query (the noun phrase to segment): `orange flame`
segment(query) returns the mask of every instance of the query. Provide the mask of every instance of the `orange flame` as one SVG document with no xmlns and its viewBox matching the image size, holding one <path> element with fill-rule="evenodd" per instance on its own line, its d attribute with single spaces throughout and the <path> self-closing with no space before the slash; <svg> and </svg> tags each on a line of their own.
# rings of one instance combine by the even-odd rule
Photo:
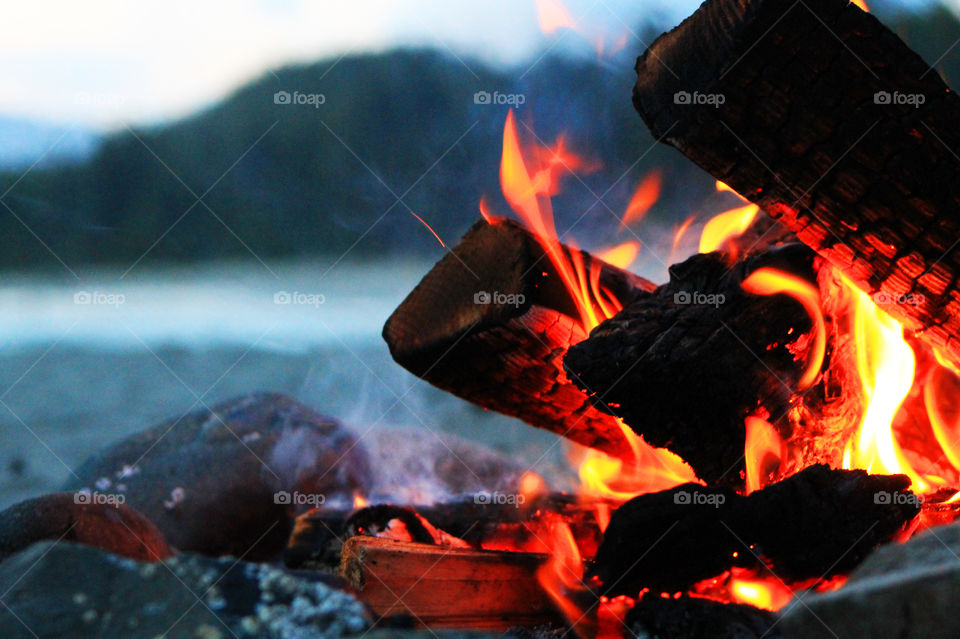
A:
<svg viewBox="0 0 960 639">
<path fill-rule="evenodd" d="M 578 592 L 587 592 L 587 587 L 583 580 L 583 565 L 580 551 L 569 525 L 557 515 L 550 515 L 547 525 L 548 542 L 552 551 L 549 560 L 540 567 L 537 572 L 538 582 L 579 637 L 589 637 L 595 633 L 585 629 L 589 623 L 586 610 L 574 602 L 573 595 Z"/>
<path fill-rule="evenodd" d="M 593 297 L 581 252 L 573 250 L 568 253 L 561 247 L 556 231 L 550 197 L 556 193 L 558 181 L 553 172 L 558 165 L 569 166 L 567 160 L 577 157 L 565 150 L 561 139 L 554 152 L 536 146 L 529 155 L 542 163 L 533 174 L 529 171 L 516 131 L 513 110 L 507 116 L 503 138 L 503 148 L 500 174 L 502 190 L 508 202 L 517 214 L 535 234 L 576 305 L 583 328 L 588 333 L 604 319 L 598 314 L 600 303 Z"/>
<path fill-rule="evenodd" d="M 892 425 L 895 417 L 913 384 L 916 362 L 913 351 L 904 339 L 902 325 L 885 313 L 869 296 L 845 281 L 854 301 L 854 332 L 856 343 L 857 366 L 866 408 L 855 441 L 849 442 L 844 457 L 844 467 L 864 469 L 872 473 L 904 473 L 912 479 L 914 489 L 922 493 L 928 490 L 929 484 L 917 473 L 906 459 L 894 436 Z"/>
<path fill-rule="evenodd" d="M 743 206 L 734 208 L 721 213 L 714 217 L 705 225 L 701 235 L 699 253 L 707 253 L 721 249 L 728 240 L 742 234 L 749 227 L 759 210 L 759 206 L 749 203 Z M 728 191 L 737 195 L 743 202 L 747 201 L 725 184 L 718 180 L 716 187 L 718 192 Z"/>
<path fill-rule="evenodd" d="M 826 348 L 826 328 L 818 290 L 811 284 L 796 276 L 770 268 L 761 268 L 751 274 L 742 284 L 743 289 L 753 294 L 768 295 L 783 293 L 791 296 L 803 305 L 814 324 L 814 343 L 808 356 L 807 367 L 798 384 L 798 390 L 803 390 L 811 386 L 819 374 L 824 360 Z"/>
<path fill-rule="evenodd" d="M 747 417 L 745 423 L 746 430 L 745 441 L 745 493 L 749 494 L 766 486 L 769 482 L 770 474 L 776 476 L 782 469 L 787 457 L 787 452 L 785 443 L 771 424 L 765 420 L 757 417 Z"/>
<path fill-rule="evenodd" d="M 640 242 L 636 241 L 628 241 L 601 251 L 594 255 L 600 259 L 608 263 L 623 269 L 627 268 L 634 262 L 638 255 L 641 247 Z"/>
<path fill-rule="evenodd" d="M 869 8 L 864 0 L 851 0 L 851 3 L 858 7 L 865 12 L 870 12 Z"/>
<path fill-rule="evenodd" d="M 682 239 L 693 223 L 696 219 L 696 215 L 690 215 L 676 230 L 675 229 L 670 254 L 670 262 L 673 258 L 673 255 L 676 251 Z"/>
<path fill-rule="evenodd" d="M 642 220 L 659 198 L 662 184 L 662 173 L 659 169 L 655 169 L 645 175 L 631 198 L 621 222 L 621 227 L 626 227 Z"/>
<path fill-rule="evenodd" d="M 547 34 L 552 34 L 562 28 L 576 29 L 576 24 L 566 7 L 558 0 L 535 0 L 538 20 L 541 31 Z"/>
</svg>

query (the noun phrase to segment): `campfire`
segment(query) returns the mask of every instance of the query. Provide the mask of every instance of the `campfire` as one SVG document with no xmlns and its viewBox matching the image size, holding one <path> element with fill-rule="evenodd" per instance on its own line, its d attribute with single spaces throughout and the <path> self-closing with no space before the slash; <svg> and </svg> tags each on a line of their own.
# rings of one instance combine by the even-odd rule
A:
<svg viewBox="0 0 960 639">
<path fill-rule="evenodd" d="M 320 562 L 332 539 L 348 538 L 340 550 L 341 571 L 379 615 L 410 614 L 420 625 L 492 628 L 551 623 L 585 637 L 620 636 L 637 621 L 699 614 L 715 626 L 765 624 L 800 591 L 834 591 L 874 548 L 955 519 L 960 492 L 960 317 L 954 288 L 956 224 L 947 212 L 957 204 L 955 155 L 957 98 L 923 62 L 862 7 L 836 0 L 807 3 L 707 1 L 691 18 L 655 42 L 638 61 L 634 104 L 652 131 L 715 176 L 718 190 L 739 194 L 744 202 L 705 223 L 697 254 L 670 267 L 669 281 L 658 285 L 626 271 L 643 247 L 627 237 L 613 238 L 611 248 L 589 254 L 556 228 L 550 198 L 593 163 L 561 137 L 550 147 L 511 111 L 504 125 L 500 179 L 508 211 L 480 201 L 481 218 L 404 300 L 382 331 L 396 362 L 443 390 L 565 437 L 582 485 L 575 494 L 556 493 L 535 473 L 526 473 L 514 493 L 422 508 L 376 505 L 343 516 L 319 509 L 301 516 L 287 555 L 296 563 Z M 656 199 L 663 176 L 654 171 L 641 181 L 623 215 L 622 229 L 639 224 Z M 692 217 L 677 229 L 674 244 L 691 228 Z M 892 99 L 896 95 L 924 96 L 924 101 Z"/>
<path fill-rule="evenodd" d="M 707 0 L 691 17 L 653 42 L 637 60 L 633 104 L 657 143 L 670 145 L 709 174 L 727 207 L 679 217 L 670 237 L 646 232 L 647 217 L 671 177 L 656 167 L 639 179 L 603 243 L 576 224 L 562 229 L 558 194 L 603 164 L 568 131 L 546 142 L 527 109 L 504 112 L 498 193 L 477 194 L 478 218 L 459 241 L 448 246 L 423 215 L 409 211 L 443 246 L 444 254 L 391 314 L 381 332 L 395 364 L 453 396 L 550 432 L 569 462 L 559 477 L 537 459 L 510 454 L 430 429 L 377 428 L 402 395 L 362 434 L 286 395 L 259 391 L 209 406 L 203 400 L 261 340 L 248 347 L 185 414 L 109 445 L 75 468 L 59 492 L 32 497 L 0 512 L 0 636 L 141 636 L 350 637 L 434 634 L 435 629 L 496 631 L 515 639 L 801 639 L 879 637 L 950 639 L 960 630 L 960 339 L 960 98 L 861 2 L 842 0 Z M 558 0 L 536 0 L 542 30 L 580 29 Z M 480 90 L 473 104 L 522 106 L 527 96 Z M 662 260 L 667 275 L 654 282 L 631 271 L 640 256 Z M 627 46 L 581 31 L 602 55 Z M 697 253 L 683 256 L 681 248 L 699 232 Z M 178 382 L 191 390 L 145 342 L 139 341 Z M 291 306 L 291 293 L 274 293 L 274 305 Z M 11 386 L 8 393 L 56 346 L 55 342 Z M 283 89 L 272 104 L 295 106 Z M 22 475 L 26 462 L 14 459 L 10 471 Z M 73 303 L 88 306 L 90 293 L 80 292 Z M 366 164 L 325 124 L 352 158 Z M 362 394 L 343 394 L 352 409 Z M 41 444 L 33 429 L 0 401 Z"/>
</svg>

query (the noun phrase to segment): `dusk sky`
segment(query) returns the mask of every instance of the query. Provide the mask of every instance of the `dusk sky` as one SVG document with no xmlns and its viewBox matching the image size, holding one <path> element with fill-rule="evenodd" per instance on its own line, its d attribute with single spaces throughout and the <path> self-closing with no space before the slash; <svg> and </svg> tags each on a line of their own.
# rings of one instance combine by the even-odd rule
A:
<svg viewBox="0 0 960 639">
<path fill-rule="evenodd" d="M 539 0 L 561 3 L 578 27 L 545 35 L 539 27 L 535 0 L 411 0 L 399 3 L 382 0 L 321 1 L 311 0 L 140 0 L 133 2 L 108 0 L 62 1 L 36 0 L 7 5 L 0 31 L 0 59 L 5 71 L 0 90 L 0 115 L 98 128 L 116 128 L 125 122 L 148 123 L 179 117 L 217 100 L 245 82 L 284 64 L 408 44 L 434 46 L 469 60 L 475 58 L 494 63 L 517 63 L 535 58 L 544 51 L 605 39 L 609 47 L 619 42 L 639 54 L 645 47 L 633 31 L 645 18 L 662 17 L 666 25 L 676 23 L 700 5 L 698 0 Z M 960 10 L 960 0 L 944 1 Z"/>
</svg>

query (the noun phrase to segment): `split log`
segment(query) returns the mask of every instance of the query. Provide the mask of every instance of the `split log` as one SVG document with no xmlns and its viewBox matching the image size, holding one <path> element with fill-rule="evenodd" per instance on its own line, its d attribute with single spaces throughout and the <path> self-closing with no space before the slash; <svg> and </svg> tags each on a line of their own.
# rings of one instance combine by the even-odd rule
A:
<svg viewBox="0 0 960 639">
<path fill-rule="evenodd" d="M 593 331 L 589 339 L 571 347 L 564 361 L 570 377 L 584 389 L 598 389 L 604 400 L 598 406 L 611 409 L 650 444 L 670 449 L 688 462 L 699 477 L 708 483 L 741 486 L 744 467 L 745 417 L 761 408 L 766 411 L 772 423 L 782 426 L 781 436 L 787 441 L 792 435 L 787 422 L 779 419 L 794 406 L 793 397 L 804 368 L 812 321 L 800 303 L 787 295 L 753 295 L 743 290 L 743 281 L 758 268 L 769 267 L 790 273 L 816 287 L 813 251 L 798 243 L 775 248 L 730 265 L 721 253 L 698 255 L 670 268 L 670 281 L 650 294 L 643 294 Z M 809 463 L 840 460 L 805 459 Z"/>
<path fill-rule="evenodd" d="M 600 580 L 604 594 L 635 596 L 641 589 L 650 588 L 653 593 L 683 591 L 699 581 L 718 575 L 734 566 L 759 568 L 762 561 L 777 577 L 791 582 L 826 578 L 851 571 L 876 547 L 901 531 L 920 512 L 919 499 L 907 490 L 911 480 L 903 475 L 869 475 L 863 471 L 832 470 L 819 464 L 743 498 L 727 489 L 688 484 L 666 491 L 640 496 L 626 503 L 613 514 L 591 572 Z"/>
<path fill-rule="evenodd" d="M 481 219 L 423 279 L 387 321 L 382 334 L 394 359 L 403 367 L 432 384 L 479 405 L 509 415 L 621 458 L 631 454 L 614 419 L 596 409 L 584 393 L 567 379 L 560 360 L 570 345 L 586 339 L 575 304 L 537 238 L 515 223 L 501 219 L 492 224 Z M 599 267 L 599 285 L 625 304 L 636 295 L 655 287 L 649 282 L 580 251 L 587 273 Z M 561 247 L 568 256 L 572 249 Z"/>
<path fill-rule="evenodd" d="M 844 0 L 707 0 L 688 20 L 656 41 L 638 60 L 634 104 L 653 133 L 778 219 L 868 293 L 885 292 L 889 311 L 956 362 L 960 362 L 960 212 L 960 126 L 960 100 L 933 70 L 877 19 Z"/>
<path fill-rule="evenodd" d="M 344 544 L 341 573 L 363 601 L 381 618 L 397 615 L 410 615 L 418 626 L 445 628 L 504 630 L 516 625 L 531 626 L 560 622 L 551 602 L 540 586 L 536 574 L 548 557 L 540 554 L 457 549 L 359 536 L 350 539 Z"/>
</svg>

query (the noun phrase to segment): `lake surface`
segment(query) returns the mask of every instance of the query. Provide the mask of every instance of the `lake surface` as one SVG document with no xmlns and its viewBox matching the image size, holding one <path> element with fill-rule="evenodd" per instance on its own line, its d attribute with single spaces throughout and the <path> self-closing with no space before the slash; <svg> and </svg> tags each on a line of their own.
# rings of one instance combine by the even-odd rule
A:
<svg viewBox="0 0 960 639">
<path fill-rule="evenodd" d="M 100 272 L 78 279 L 68 275 L 52 277 L 6 276 L 0 280 L 0 508 L 30 496 L 57 489 L 84 459 L 109 443 L 196 408 L 259 389 L 288 393 L 321 412 L 340 418 L 359 433 L 399 427 L 415 428 L 472 439 L 514 456 L 547 475 L 566 474 L 562 446 L 552 434 L 468 404 L 415 378 L 393 362 L 379 333 L 388 316 L 429 269 L 431 264 L 344 264 L 329 272 L 301 264 L 261 265 L 254 263 L 162 271 Z"/>
</svg>

